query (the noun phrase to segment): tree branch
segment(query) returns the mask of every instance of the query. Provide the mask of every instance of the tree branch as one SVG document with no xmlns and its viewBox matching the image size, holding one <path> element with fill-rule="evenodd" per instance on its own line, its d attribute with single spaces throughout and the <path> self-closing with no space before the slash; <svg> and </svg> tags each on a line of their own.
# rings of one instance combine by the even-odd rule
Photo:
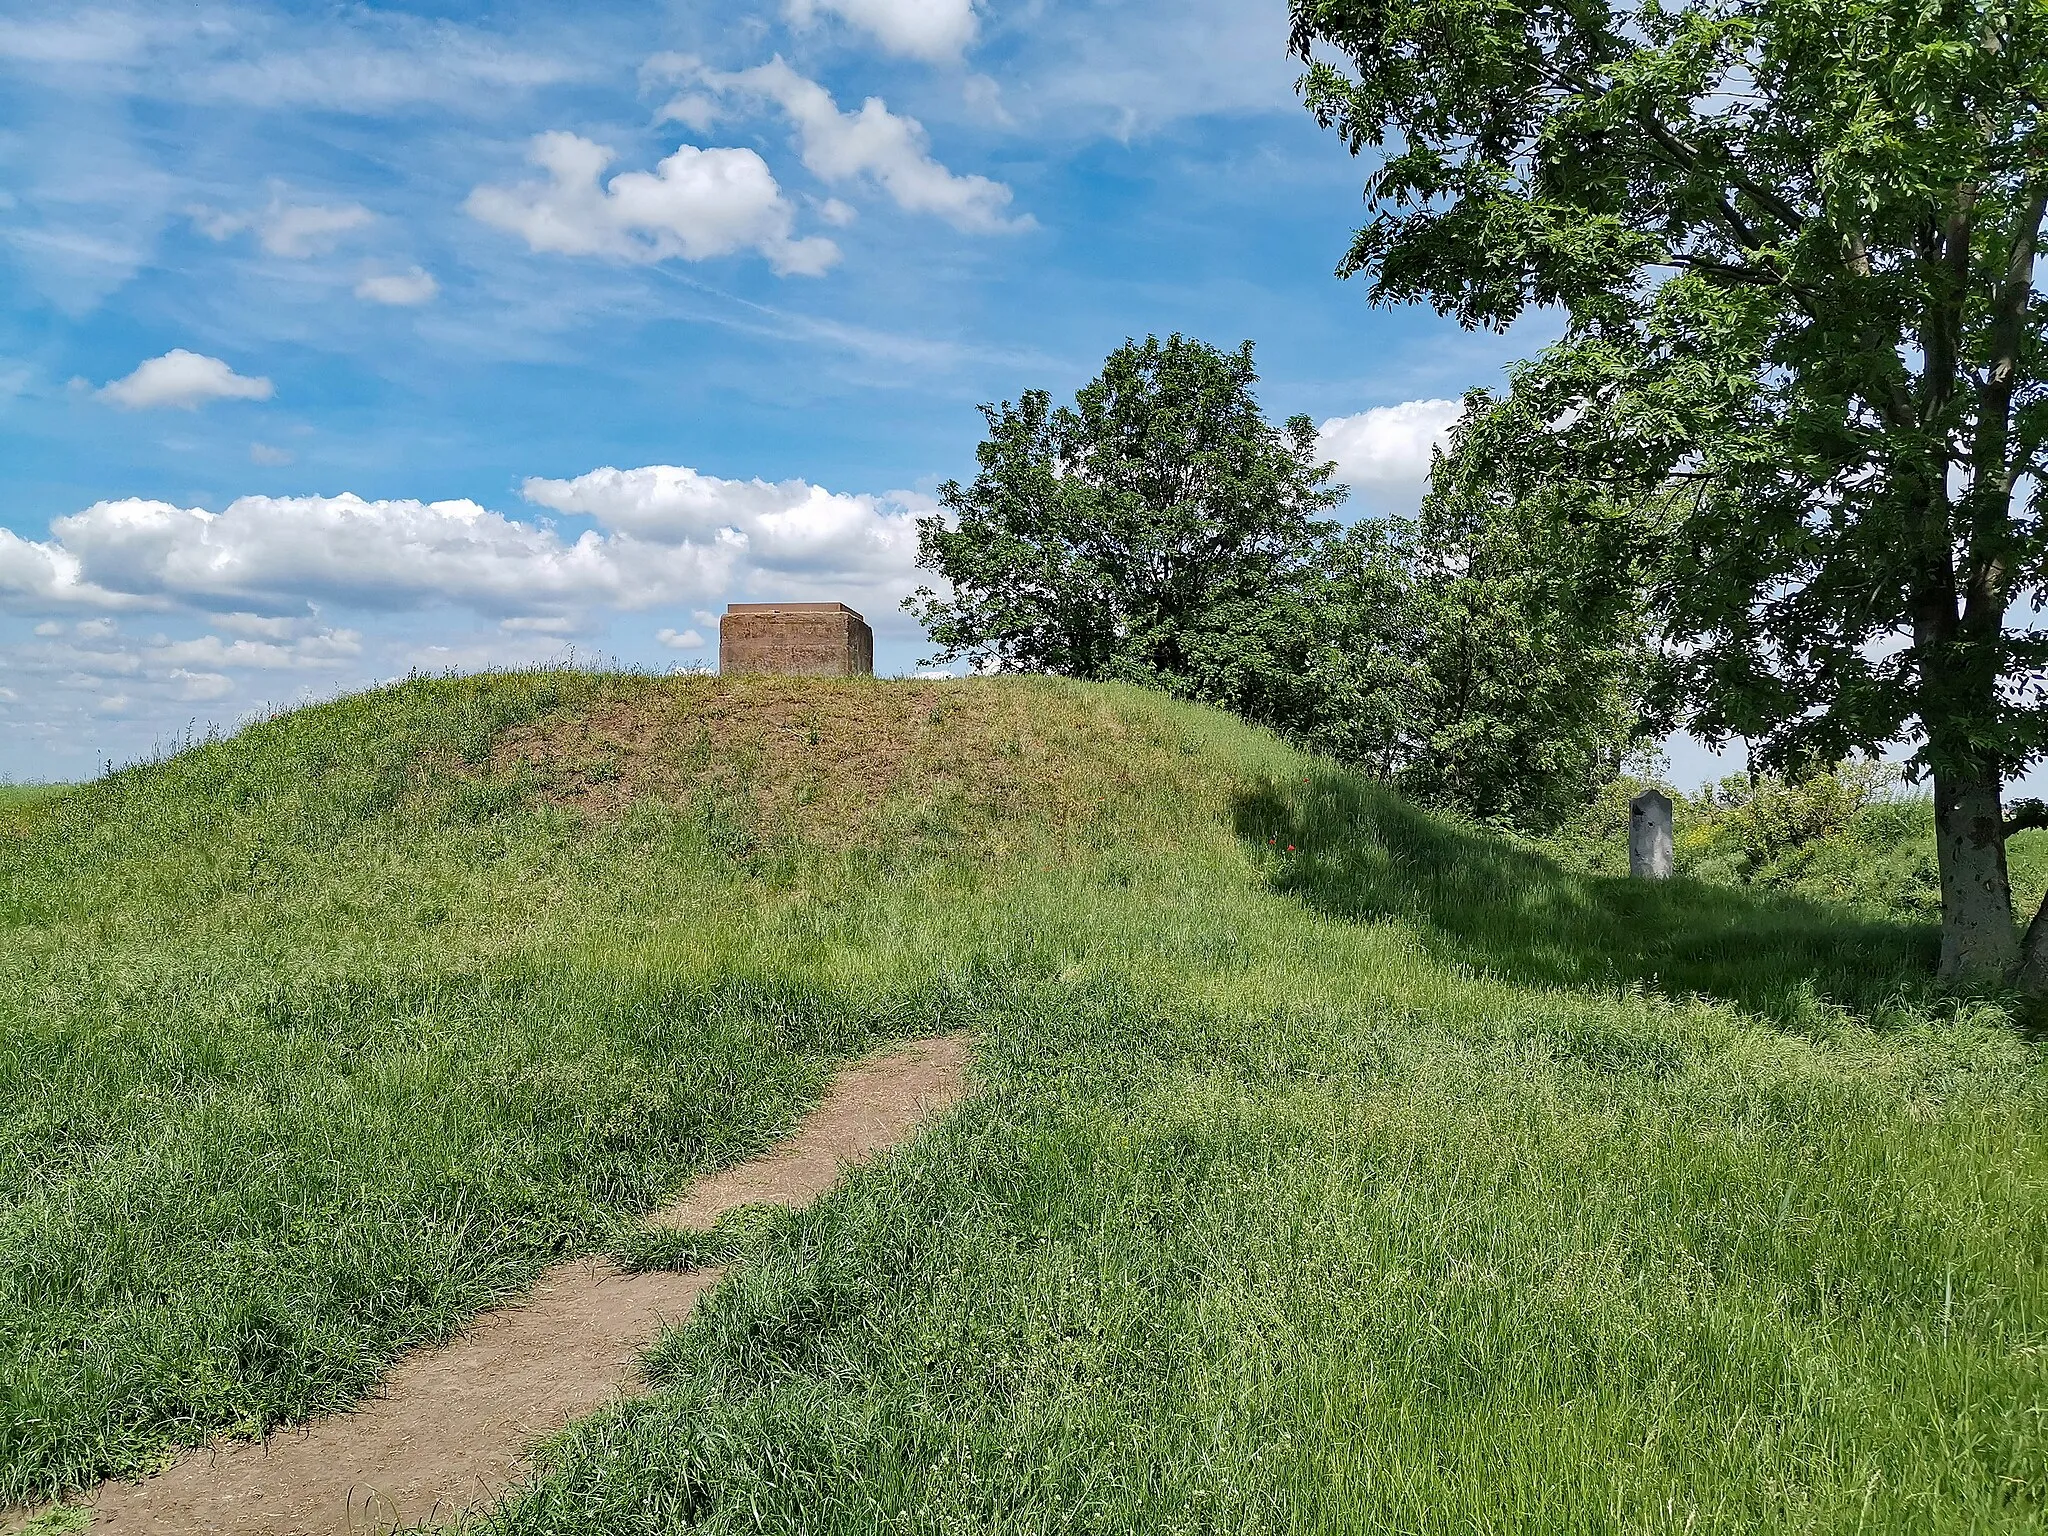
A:
<svg viewBox="0 0 2048 1536">
<path fill-rule="evenodd" d="M 1969 553 L 1964 620 L 1968 629 L 2001 627 L 2006 606 L 2007 546 L 2010 541 L 2010 497 L 2016 481 L 2012 459 L 2011 414 L 2018 384 L 2025 323 L 2044 218 L 2048 218 L 2048 175 L 2032 182 L 2014 229 L 2005 271 L 1993 295 L 1985 380 L 1979 388 L 1975 439 L 1971 455 L 1972 483 L 1969 498 Z"/>
</svg>

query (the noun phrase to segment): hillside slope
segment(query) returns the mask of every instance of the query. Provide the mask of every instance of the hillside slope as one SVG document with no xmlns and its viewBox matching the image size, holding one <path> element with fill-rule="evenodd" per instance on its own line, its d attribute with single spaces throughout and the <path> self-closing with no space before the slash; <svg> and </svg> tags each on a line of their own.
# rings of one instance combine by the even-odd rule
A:
<svg viewBox="0 0 2048 1536">
<path fill-rule="evenodd" d="M 438 1336 L 563 1253 L 624 1240 L 635 1211 L 791 1122 L 836 1060 L 883 1036 L 974 1026 L 984 1093 L 929 1135 L 784 1226 L 657 1354 L 662 1393 L 581 1426 L 497 1522 L 508 1531 L 872 1530 L 2033 1528 L 2048 1501 L 2048 1153 L 2048 1060 L 1991 1005 L 1941 1003 L 1922 983 L 1928 930 L 1730 890 L 1597 879 L 1440 820 L 1222 717 L 1131 690 L 1009 679 L 964 683 L 671 680 L 550 673 L 410 683 L 293 714 L 60 796 L 0 828 L 0 1492 L 20 1498 L 147 1466 L 166 1446 L 345 1404 L 408 1342 Z"/>
</svg>

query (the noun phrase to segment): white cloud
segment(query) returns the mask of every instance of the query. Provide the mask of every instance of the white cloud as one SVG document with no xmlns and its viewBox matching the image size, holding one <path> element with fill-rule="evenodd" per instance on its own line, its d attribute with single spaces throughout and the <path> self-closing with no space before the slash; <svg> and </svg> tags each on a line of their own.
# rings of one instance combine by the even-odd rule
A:
<svg viewBox="0 0 2048 1536">
<path fill-rule="evenodd" d="M 228 399 L 267 400 L 275 393 L 269 378 L 238 376 L 225 361 L 179 348 L 140 364 L 129 376 L 107 383 L 97 394 L 126 409 L 182 408 L 192 410 L 211 400 Z"/>
<path fill-rule="evenodd" d="M 241 497 L 219 513 L 143 500 L 106 501 L 52 523 L 53 540 L 93 578 L 122 593 L 208 604 L 239 600 L 271 609 L 324 599 L 365 608 L 401 609 L 453 604 L 491 612 L 517 612 L 587 604 L 634 606 L 657 600 L 671 585 L 689 585 L 709 575 L 710 551 L 652 551 L 664 559 L 624 558 L 612 541 L 593 533 L 568 544 L 546 527 L 513 521 L 471 502 L 368 501 L 344 494 L 336 497 Z"/>
<path fill-rule="evenodd" d="M 79 558 L 56 543 L 25 540 L 9 530 L 0 527 L 0 611 L 40 611 L 71 606 L 106 607 L 133 606 L 136 600 L 100 587 L 84 579 Z"/>
<path fill-rule="evenodd" d="M 140 97 L 218 104 L 222 100 L 299 114 L 319 110 L 365 115 L 436 105 L 453 108 L 501 106 L 508 95 L 605 73 L 595 34 L 566 15 L 539 32 L 528 29 L 526 47 L 511 47 L 497 29 L 474 28 L 359 7 L 291 18 L 280 8 L 174 5 L 108 7 L 16 0 L 13 11 L 42 10 L 41 17 L 0 20 L 0 61 L 66 69 L 68 85 L 105 83 Z"/>
<path fill-rule="evenodd" d="M 284 47 L 218 62 L 171 89 L 202 100 L 223 98 L 253 106 L 295 112 L 322 109 L 360 115 L 379 114 L 421 105 L 501 105 L 506 96 L 602 73 L 593 63 L 571 57 L 562 49 L 523 51 L 511 49 L 477 31 L 409 18 L 357 12 L 342 14 L 333 41 Z M 380 29 L 389 40 L 373 40 Z"/>
<path fill-rule="evenodd" d="M 962 82 L 961 90 L 963 103 L 974 118 L 1002 128 L 1015 126 L 1014 120 L 1004 105 L 1002 89 L 999 83 L 989 76 L 977 74 L 970 76 Z"/>
<path fill-rule="evenodd" d="M 279 467 L 289 465 L 295 461 L 295 455 L 289 450 L 260 442 L 251 442 L 249 450 L 249 457 L 252 463 L 268 467 Z"/>
<path fill-rule="evenodd" d="M 976 38 L 977 20 L 973 0 L 786 0 L 786 14 L 796 26 L 813 26 L 820 11 L 831 13 L 871 33 L 890 52 L 940 63 L 958 59 Z"/>
<path fill-rule="evenodd" d="M 359 299 L 390 306 L 417 306 L 427 303 L 439 293 L 439 286 L 435 277 L 416 265 L 409 272 L 367 275 L 356 284 L 354 292 Z"/>
<path fill-rule="evenodd" d="M 326 628 L 281 643 L 278 639 L 225 638 L 213 633 L 186 640 L 160 640 L 146 649 L 145 660 L 152 666 L 183 668 L 241 668 L 265 670 L 314 670 L 359 656 L 363 648 L 359 631 Z"/>
<path fill-rule="evenodd" d="M 1359 491 L 1367 502 L 1386 507 L 1411 509 L 1418 503 L 1429 476 L 1432 449 L 1444 444 L 1463 407 L 1460 400 L 1427 398 L 1326 420 L 1320 428 L 1320 452 L 1337 463 L 1337 479 Z"/>
<path fill-rule="evenodd" d="M 0 609 L 43 612 L 68 606 L 227 609 L 216 626 L 236 634 L 234 658 L 218 650 L 177 655 L 180 664 L 265 665 L 260 647 L 302 643 L 306 620 L 269 617 L 320 604 L 386 611 L 460 607 L 516 621 L 514 629 L 567 633 L 555 619 L 596 610 L 628 610 L 708 600 L 750 583 L 867 588 L 906 584 L 916 553 L 913 498 L 838 494 L 808 483 L 723 480 L 681 466 L 603 469 L 569 480 L 528 480 L 525 499 L 557 513 L 592 517 L 598 526 L 573 535 L 547 523 L 514 519 L 469 501 L 365 500 L 354 496 L 242 497 L 217 512 L 137 499 L 101 502 L 53 522 L 47 541 L 29 541 L 0 529 Z"/>
<path fill-rule="evenodd" d="M 1032 219 L 1005 216 L 1014 194 L 1008 186 L 979 175 L 955 175 L 931 156 L 926 131 L 916 119 L 891 113 L 879 97 L 868 97 L 858 112 L 840 112 L 831 94 L 777 57 L 767 64 L 732 74 L 700 70 L 699 81 L 711 89 L 760 97 L 778 105 L 796 128 L 804 165 L 827 183 L 870 179 L 907 211 L 933 214 L 968 232 L 998 232 L 1032 227 Z"/>
<path fill-rule="evenodd" d="M 343 234 L 374 222 L 376 216 L 360 204 L 333 206 L 282 206 L 275 203 L 258 221 L 257 230 L 262 249 L 275 256 L 299 259 L 332 251 Z"/>
<path fill-rule="evenodd" d="M 1293 116 L 1301 111 L 1292 87 L 1301 70 L 1288 51 L 1287 0 L 1175 0 L 1170 21 L 1162 21 L 1162 8 L 1145 0 L 1093 0 L 1090 4 L 1035 7 L 1029 25 L 1013 27 L 1007 39 L 1017 45 L 1004 59 L 1002 104 L 1040 143 L 1108 134 L 1128 142 L 1182 119 L 1239 116 Z"/>
<path fill-rule="evenodd" d="M 39 65 L 93 65 L 125 62 L 138 56 L 151 39 L 152 28 L 137 14 L 97 9 L 69 9 L 40 18 L 0 20 L 0 59 Z"/>
<path fill-rule="evenodd" d="M 174 686 L 174 695 L 180 702 L 212 702 L 225 697 L 234 691 L 235 683 L 226 674 L 193 671 L 179 667 L 171 671 L 165 680 Z M 122 704 L 124 708 L 128 700 L 124 698 Z"/>
<path fill-rule="evenodd" d="M 657 631 L 656 640 L 666 648 L 682 651 L 691 651 L 702 650 L 706 643 L 703 636 L 694 629 L 679 632 L 672 628 L 664 628 Z"/>
<path fill-rule="evenodd" d="M 909 571 L 914 562 L 916 532 L 912 510 L 869 496 L 834 493 L 800 480 L 778 483 L 721 479 L 679 466 L 659 465 L 627 470 L 605 467 L 570 480 L 528 479 L 521 488 L 527 500 L 559 512 L 592 516 L 601 524 L 649 545 L 722 547 L 766 570 L 867 580 Z"/>
<path fill-rule="evenodd" d="M 529 157 L 548 177 L 510 187 L 477 187 L 465 207 L 478 220 L 521 236 L 533 250 L 650 262 L 679 257 L 693 262 L 755 248 L 782 274 L 819 275 L 838 260 L 838 247 L 823 237 L 792 239 L 794 211 L 761 157 L 751 149 L 701 149 L 684 144 L 649 172 L 624 172 L 600 186 L 599 176 L 615 155 L 611 149 L 570 133 L 553 131 L 534 138 Z"/>
<path fill-rule="evenodd" d="M 708 96 L 696 93 L 688 93 L 670 100 L 657 114 L 656 122 L 677 122 L 697 133 L 707 133 L 724 115 L 718 101 Z"/>
<path fill-rule="evenodd" d="M 303 259 L 331 252 L 348 232 L 374 224 L 377 215 L 361 204 L 297 204 L 286 202 L 279 192 L 261 213 L 238 215 L 198 207 L 191 211 L 195 225 L 210 238 L 222 242 L 245 230 L 254 230 L 261 248 L 269 254 L 290 259 Z"/>
<path fill-rule="evenodd" d="M 502 619 L 498 626 L 500 631 L 511 634 L 566 635 L 573 633 L 580 627 L 578 619 L 565 615 L 520 615 Z"/>
<path fill-rule="evenodd" d="M 281 641 L 289 639 L 302 632 L 308 626 L 305 619 L 286 616 L 261 615 L 247 612 L 231 612 L 212 615 L 211 621 L 216 628 L 227 630 L 231 633 Z"/>
</svg>

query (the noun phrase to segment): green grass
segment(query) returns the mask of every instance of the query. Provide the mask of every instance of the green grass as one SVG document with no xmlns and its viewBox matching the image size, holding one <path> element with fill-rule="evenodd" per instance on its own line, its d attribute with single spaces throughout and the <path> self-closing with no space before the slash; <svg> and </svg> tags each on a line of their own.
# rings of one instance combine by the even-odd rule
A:
<svg viewBox="0 0 2048 1536">
<path fill-rule="evenodd" d="M 1887 772 L 1865 763 L 1788 788 L 1781 780 L 1767 779 L 1764 806 L 1822 808 L 1827 812 L 1801 836 L 1758 838 L 1767 817 L 1748 807 L 1716 804 L 1711 796 L 1674 793 L 1676 871 L 1691 881 L 1804 897 L 1874 917 L 1932 921 L 1939 916 L 1940 897 L 1931 796 L 1889 779 Z M 1581 873 L 1620 875 L 1628 870 L 1628 801 L 1643 781 L 1624 779 L 1610 786 L 1579 821 L 1536 845 L 1566 867 Z M 2007 839 L 2016 920 L 2023 926 L 2048 894 L 2048 831 L 2030 830 Z M 1872 797 L 1859 805 L 1852 787 L 1861 784 Z"/>
<path fill-rule="evenodd" d="M 60 784 L 24 784 L 0 782 L 0 827 L 27 820 L 31 814 L 47 808 L 71 786 Z"/>
<path fill-rule="evenodd" d="M 1222 717 L 1134 691 L 1023 682 L 742 687 L 545 675 L 408 686 L 323 707 L 75 792 L 1 848 L 0 1183 L 0 1470 L 16 1495 L 144 1464 L 174 1441 L 346 1401 L 405 1341 L 435 1336 L 563 1251 L 610 1246 L 651 1265 L 746 1257 L 652 1359 L 661 1391 L 575 1426 L 488 1526 L 507 1532 L 2039 1530 L 2048 1502 L 2048 1056 L 1993 1001 L 1944 1000 L 1929 987 L 1927 922 L 1699 881 L 1631 886 L 1435 818 Z M 812 1096 L 833 1059 L 888 1034 L 976 1026 L 980 1096 L 801 1215 L 664 1247 L 630 1219 L 695 1170 L 757 1144 Z"/>
</svg>

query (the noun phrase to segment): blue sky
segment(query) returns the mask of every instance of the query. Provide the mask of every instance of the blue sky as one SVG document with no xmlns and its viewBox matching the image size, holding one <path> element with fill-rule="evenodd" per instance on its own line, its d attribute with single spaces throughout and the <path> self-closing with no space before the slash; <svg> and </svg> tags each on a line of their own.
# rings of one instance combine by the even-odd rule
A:
<svg viewBox="0 0 2048 1536">
<path fill-rule="evenodd" d="M 1315 417 L 1364 510 L 1413 504 L 1448 403 L 1545 339 L 1541 320 L 1508 337 L 1468 334 L 1426 312 L 1376 311 L 1331 272 L 1360 213 L 1361 167 L 1298 106 L 1281 0 L 755 0 L 755 4 L 45 7 L 17 0 L 0 15 L 0 429 L 8 470 L 0 518 L 0 776 L 75 777 L 210 724 L 405 672 L 586 654 L 657 667 L 713 660 L 716 614 L 729 599 L 842 597 L 876 623 L 882 671 L 910 670 L 922 649 L 897 602 L 913 585 L 911 520 L 945 478 L 971 472 L 980 402 L 1079 386 L 1125 336 L 1181 331 L 1224 344 L 1256 340 L 1269 411 Z"/>
</svg>

